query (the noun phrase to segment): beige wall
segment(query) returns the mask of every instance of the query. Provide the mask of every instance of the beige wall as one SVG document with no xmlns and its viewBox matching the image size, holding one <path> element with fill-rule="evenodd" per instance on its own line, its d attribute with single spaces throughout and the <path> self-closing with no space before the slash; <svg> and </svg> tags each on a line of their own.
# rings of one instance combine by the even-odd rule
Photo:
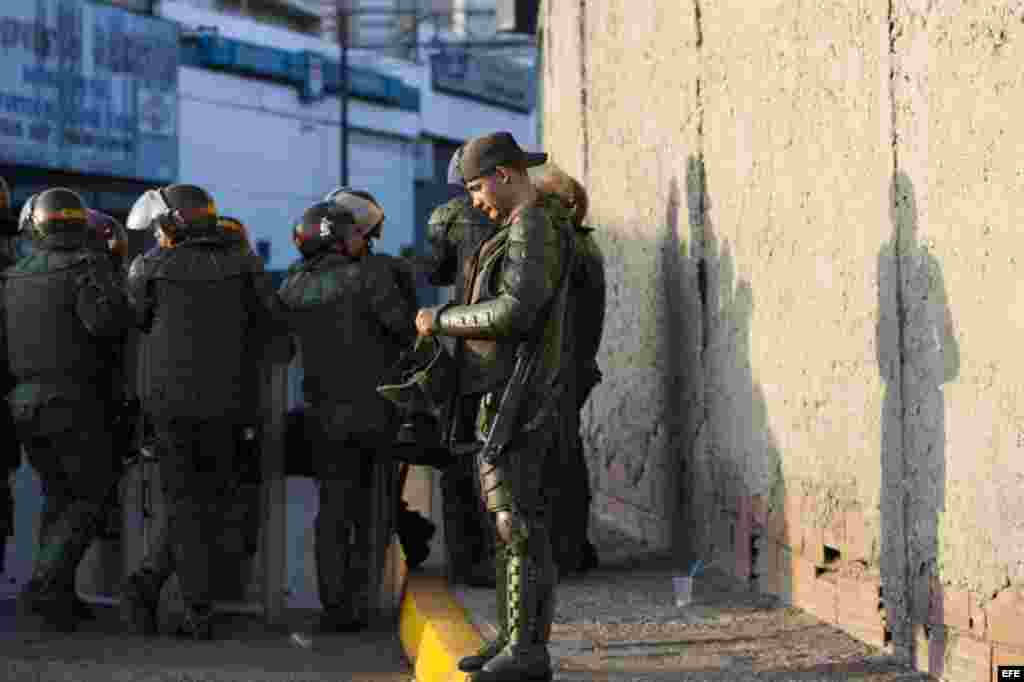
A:
<svg viewBox="0 0 1024 682">
<path fill-rule="evenodd" d="M 801 560 L 840 574 L 856 561 L 884 591 L 889 630 L 901 646 L 912 643 L 915 623 L 955 627 L 955 598 L 972 605 L 962 626 L 980 641 L 998 642 L 1000 613 L 1024 614 L 1024 597 L 1000 607 L 1024 582 L 1024 321 L 1017 219 L 1024 155 L 1021 3 L 962 2 L 666 0 L 543 2 L 543 144 L 556 161 L 587 184 L 591 197 L 591 222 L 609 263 L 609 316 L 599 361 L 606 376 L 585 409 L 585 440 L 597 495 L 594 511 L 653 543 L 703 556 L 788 597 L 803 594 Z M 843 613 L 842 590 L 835 590 L 836 614 Z"/>
</svg>

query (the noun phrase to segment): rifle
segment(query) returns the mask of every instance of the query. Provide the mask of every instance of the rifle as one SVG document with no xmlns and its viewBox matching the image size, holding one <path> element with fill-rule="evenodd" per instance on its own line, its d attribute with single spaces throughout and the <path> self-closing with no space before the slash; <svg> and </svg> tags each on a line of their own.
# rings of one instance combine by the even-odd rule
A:
<svg viewBox="0 0 1024 682">
<path fill-rule="evenodd" d="M 534 374 L 540 353 L 540 342 L 550 314 L 556 302 L 565 295 L 569 278 L 575 259 L 575 251 L 572 246 L 571 237 L 563 230 L 562 235 L 564 247 L 562 252 L 568 255 L 564 264 L 556 293 L 548 300 L 538 316 L 531 334 L 517 346 L 516 360 L 512 374 L 507 383 L 480 455 L 484 462 L 493 465 L 498 463 L 513 435 L 518 419 L 525 391 Z"/>
</svg>

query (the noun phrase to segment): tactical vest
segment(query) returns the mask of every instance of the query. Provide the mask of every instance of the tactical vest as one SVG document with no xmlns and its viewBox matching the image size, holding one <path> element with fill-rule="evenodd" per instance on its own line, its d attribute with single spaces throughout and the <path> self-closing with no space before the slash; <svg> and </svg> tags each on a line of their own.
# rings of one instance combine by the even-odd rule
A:
<svg viewBox="0 0 1024 682">
<path fill-rule="evenodd" d="M 323 254 L 295 267 L 278 294 L 287 311 L 289 327 L 299 337 L 303 364 L 303 390 L 306 401 L 313 406 L 333 405 L 345 407 L 332 411 L 336 423 L 330 425 L 333 431 L 371 432 L 386 428 L 395 417 L 394 406 L 376 393 L 376 386 L 406 348 L 381 323 L 370 304 L 375 292 L 368 290 L 368 268 L 389 267 L 385 260 L 371 257 L 361 260 L 354 260 L 339 254 Z"/>
<path fill-rule="evenodd" d="M 256 299 L 253 289 L 253 276 L 262 266 L 254 256 L 239 253 L 232 245 L 204 239 L 187 242 L 170 249 L 160 249 L 144 257 L 138 274 L 155 303 L 151 327 L 145 340 L 149 353 L 149 377 L 144 383 L 142 399 L 147 409 L 158 418 L 190 417 L 207 418 L 223 416 L 238 421 L 251 419 L 256 403 L 252 394 L 252 373 L 256 371 L 249 348 L 260 340 L 256 328 Z"/>
<path fill-rule="evenodd" d="M 110 366 L 109 342 L 93 337 L 79 317 L 76 308 L 79 291 L 78 279 L 92 266 L 88 256 L 79 251 L 53 251 L 42 249 L 5 272 L 4 293 L 6 305 L 6 329 L 10 370 L 18 383 L 36 383 L 64 386 L 94 387 L 101 384 L 101 376 Z"/>
</svg>

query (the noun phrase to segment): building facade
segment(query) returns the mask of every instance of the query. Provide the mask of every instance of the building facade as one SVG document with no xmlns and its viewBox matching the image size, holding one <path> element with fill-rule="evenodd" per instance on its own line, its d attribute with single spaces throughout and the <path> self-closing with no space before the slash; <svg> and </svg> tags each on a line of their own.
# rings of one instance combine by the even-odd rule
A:
<svg viewBox="0 0 1024 682">
<path fill-rule="evenodd" d="M 1021 128 L 1011 122 L 1024 93 L 1018 67 L 1024 43 L 1024 9 L 1001 3 L 833 3 L 717 2 L 577 3 L 543 0 L 543 144 L 554 160 L 589 187 L 591 224 L 608 261 L 609 309 L 599 362 L 605 375 L 586 406 L 585 428 L 599 515 L 660 547 L 674 547 L 794 603 L 872 644 L 892 647 L 935 677 L 952 680 L 990 680 L 993 663 L 1022 661 L 1024 610 L 1024 448 L 1020 306 Z"/>
</svg>

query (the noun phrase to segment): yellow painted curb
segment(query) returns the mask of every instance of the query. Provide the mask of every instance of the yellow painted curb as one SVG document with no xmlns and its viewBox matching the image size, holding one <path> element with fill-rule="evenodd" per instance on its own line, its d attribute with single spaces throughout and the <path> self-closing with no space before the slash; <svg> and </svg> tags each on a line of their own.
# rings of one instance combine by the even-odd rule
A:
<svg viewBox="0 0 1024 682">
<path fill-rule="evenodd" d="M 457 663 L 460 658 L 474 654 L 484 642 L 480 634 L 471 622 L 467 613 L 450 592 L 445 578 L 441 576 L 419 575 L 409 575 L 401 605 L 399 624 L 399 634 L 406 655 L 413 664 L 417 682 L 462 682 L 468 679 L 468 675 L 457 670 Z"/>
</svg>

